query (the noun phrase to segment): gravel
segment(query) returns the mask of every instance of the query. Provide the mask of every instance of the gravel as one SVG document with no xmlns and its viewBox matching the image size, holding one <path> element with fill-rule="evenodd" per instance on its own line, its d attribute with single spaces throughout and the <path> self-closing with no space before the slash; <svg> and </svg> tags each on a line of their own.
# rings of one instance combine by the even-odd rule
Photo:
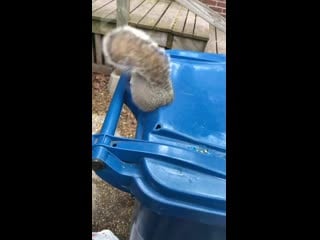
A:
<svg viewBox="0 0 320 240">
<path fill-rule="evenodd" d="M 92 231 L 95 232 L 107 229 L 111 230 L 120 240 L 128 240 L 129 236 L 132 217 L 135 206 L 135 200 L 130 194 L 123 192 L 115 188 L 103 181 L 93 172 L 93 178 L 92 176 L 93 188 L 97 190 L 93 192 L 93 203 L 95 206 L 93 210 L 92 225 Z M 111 98 L 112 97 L 108 91 L 108 84 L 109 76 L 101 74 L 92 74 L 92 132 L 95 133 L 99 132 L 109 105 Z M 130 110 L 125 105 L 122 110 L 122 111 L 117 129 L 122 136 L 130 138 L 135 137 L 136 121 Z"/>
</svg>

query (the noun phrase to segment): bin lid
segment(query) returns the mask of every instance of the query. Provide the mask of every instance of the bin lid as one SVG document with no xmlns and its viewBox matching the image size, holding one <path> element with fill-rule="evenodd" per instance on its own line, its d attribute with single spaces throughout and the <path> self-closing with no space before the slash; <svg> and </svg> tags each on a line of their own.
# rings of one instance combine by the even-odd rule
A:
<svg viewBox="0 0 320 240">
<path fill-rule="evenodd" d="M 137 119 L 138 125 L 135 139 L 125 141 L 120 138 L 113 139 L 117 144 L 115 148 L 110 148 L 111 156 L 108 163 L 110 167 L 106 170 L 97 171 L 98 175 L 118 188 L 130 192 L 143 204 L 160 214 L 172 215 L 178 217 L 191 219 L 214 225 L 225 225 L 226 207 L 226 59 L 225 55 L 176 50 L 168 50 L 171 64 L 171 77 L 175 94 L 174 101 L 169 105 L 150 113 L 141 112 L 133 107 L 131 108 Z M 120 159 L 122 163 L 116 163 L 112 158 L 112 153 Z M 132 106 L 131 98 L 129 93 L 128 98 L 128 107 Z"/>
</svg>

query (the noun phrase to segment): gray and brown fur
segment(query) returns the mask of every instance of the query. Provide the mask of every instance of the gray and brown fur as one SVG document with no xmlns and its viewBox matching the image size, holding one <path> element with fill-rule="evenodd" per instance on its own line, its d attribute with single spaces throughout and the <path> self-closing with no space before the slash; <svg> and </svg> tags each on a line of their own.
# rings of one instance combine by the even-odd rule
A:
<svg viewBox="0 0 320 240">
<path fill-rule="evenodd" d="M 122 71 L 131 71 L 131 79 L 130 84 L 133 101 L 141 110 L 148 112 L 152 111 L 173 101 L 174 94 L 170 76 L 170 71 L 169 58 L 161 48 L 144 32 L 135 28 L 128 26 L 124 26 L 115 29 L 103 38 L 103 52 L 106 57 L 107 62 Z"/>
</svg>

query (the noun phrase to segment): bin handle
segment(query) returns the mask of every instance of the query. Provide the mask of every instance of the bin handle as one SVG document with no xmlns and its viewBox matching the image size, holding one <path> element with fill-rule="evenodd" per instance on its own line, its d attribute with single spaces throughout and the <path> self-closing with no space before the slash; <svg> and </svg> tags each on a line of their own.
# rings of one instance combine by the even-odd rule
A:
<svg viewBox="0 0 320 240">
<path fill-rule="evenodd" d="M 130 76 L 129 72 L 123 72 L 121 75 L 111 101 L 109 107 L 107 114 L 105 118 L 99 135 L 104 135 L 102 142 L 107 143 L 110 141 L 107 135 L 112 135 L 113 137 L 119 120 L 123 104 L 125 91 L 127 85 L 130 80 Z M 105 167 L 104 162 L 97 156 L 101 156 L 104 154 L 104 150 L 100 147 L 93 148 L 92 159 L 92 169 L 96 171 L 101 169 Z"/>
</svg>

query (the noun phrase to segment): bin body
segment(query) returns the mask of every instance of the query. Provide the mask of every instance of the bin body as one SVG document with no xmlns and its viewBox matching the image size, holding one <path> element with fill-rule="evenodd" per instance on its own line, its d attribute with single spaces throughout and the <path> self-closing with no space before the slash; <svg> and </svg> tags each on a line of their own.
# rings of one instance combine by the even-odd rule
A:
<svg viewBox="0 0 320 240">
<path fill-rule="evenodd" d="M 115 122 L 113 117 L 119 117 L 120 112 L 118 106 L 123 96 L 123 102 L 131 109 L 138 122 L 135 139 L 127 139 L 112 136 L 111 127 L 106 122 L 101 134 L 93 139 L 93 158 L 101 160 L 106 167 L 96 172 L 100 177 L 117 188 L 133 194 L 139 203 L 134 219 L 130 236 L 130 240 L 176 240 L 180 239 L 189 240 L 225 240 L 226 206 L 226 63 L 224 55 L 202 53 L 187 51 L 169 50 L 171 69 L 171 77 L 175 94 L 174 101 L 167 106 L 162 107 L 151 113 L 145 113 L 136 108 L 131 98 L 130 89 L 123 76 L 120 80 L 107 117 L 105 121 Z"/>
<path fill-rule="evenodd" d="M 226 240 L 226 227 L 217 227 L 207 224 L 200 223 L 197 221 L 182 219 L 158 214 L 147 208 L 143 206 L 139 206 L 136 210 L 131 230 L 130 236 L 130 240 L 182 240 Z"/>
</svg>

